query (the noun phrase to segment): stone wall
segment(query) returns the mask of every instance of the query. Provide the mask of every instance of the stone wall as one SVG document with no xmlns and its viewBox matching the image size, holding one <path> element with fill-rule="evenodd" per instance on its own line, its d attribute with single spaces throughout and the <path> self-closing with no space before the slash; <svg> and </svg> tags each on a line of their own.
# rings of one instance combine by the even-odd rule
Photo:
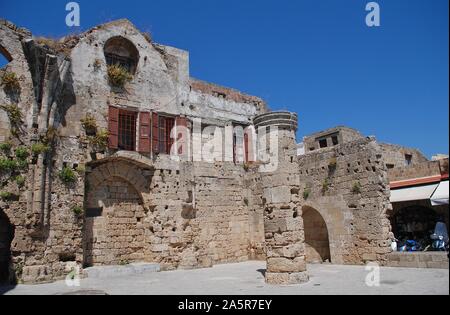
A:
<svg viewBox="0 0 450 315">
<path fill-rule="evenodd" d="M 400 167 L 388 170 L 388 175 L 390 182 L 408 180 L 436 176 L 440 176 L 446 174 L 448 175 L 448 159 L 444 160 L 438 161 L 428 161 L 408 167 Z"/>
<path fill-rule="evenodd" d="M 318 212 L 326 224 L 328 230 L 331 262 L 337 264 L 360 264 L 370 261 L 383 261 L 390 250 L 390 224 L 386 213 L 391 210 L 388 180 L 381 149 L 373 138 L 362 138 L 355 141 L 342 144 L 333 148 L 323 149 L 317 152 L 311 152 L 298 158 L 298 164 L 300 177 L 299 206 L 304 212 L 313 209 Z M 309 218 L 304 216 L 305 226 L 312 224 L 305 221 Z M 322 244 L 315 252 L 322 252 Z M 306 243 L 310 242 L 307 238 Z"/>
<path fill-rule="evenodd" d="M 380 146 L 383 153 L 384 159 L 386 164 L 389 168 L 393 168 L 417 165 L 429 161 L 419 150 L 398 145 L 389 144 L 381 143 Z M 410 156 L 411 158 L 410 162 L 407 161 L 406 156 Z"/>
</svg>

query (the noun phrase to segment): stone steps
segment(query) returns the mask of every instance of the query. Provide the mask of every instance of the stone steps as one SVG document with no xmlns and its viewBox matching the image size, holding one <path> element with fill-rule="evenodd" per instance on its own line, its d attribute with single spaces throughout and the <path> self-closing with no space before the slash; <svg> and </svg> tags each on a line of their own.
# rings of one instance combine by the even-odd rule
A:
<svg viewBox="0 0 450 315">
<path fill-rule="evenodd" d="M 85 277 L 90 278 L 97 279 L 114 278 L 141 274 L 155 272 L 160 272 L 161 269 L 159 264 L 141 263 L 134 263 L 129 265 L 121 266 L 97 266 L 84 269 L 84 273 Z"/>
<path fill-rule="evenodd" d="M 396 252 L 388 255 L 388 261 L 387 266 L 390 267 L 417 268 L 442 269 L 449 269 L 449 260 L 446 252 L 422 252 L 408 253 Z"/>
</svg>

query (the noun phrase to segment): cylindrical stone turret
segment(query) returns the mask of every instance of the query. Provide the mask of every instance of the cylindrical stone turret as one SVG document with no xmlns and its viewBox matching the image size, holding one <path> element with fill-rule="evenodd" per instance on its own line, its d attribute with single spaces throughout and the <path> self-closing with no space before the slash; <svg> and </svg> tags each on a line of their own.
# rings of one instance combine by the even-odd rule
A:
<svg viewBox="0 0 450 315">
<path fill-rule="evenodd" d="M 270 171 L 262 173 L 263 188 L 264 218 L 267 263 L 266 282 L 270 284 L 296 284 L 305 282 L 309 280 L 306 268 L 303 221 L 300 209 L 297 208 L 300 188 L 298 164 L 296 154 L 296 132 L 298 128 L 298 114 L 287 112 L 273 112 L 259 116 L 254 119 L 255 126 L 257 130 L 261 127 L 271 127 L 272 140 L 276 139 L 278 147 L 275 153 L 278 160 L 277 168 Z M 275 143 L 268 143 L 269 146 Z M 276 138 L 272 137 L 275 133 Z"/>
</svg>

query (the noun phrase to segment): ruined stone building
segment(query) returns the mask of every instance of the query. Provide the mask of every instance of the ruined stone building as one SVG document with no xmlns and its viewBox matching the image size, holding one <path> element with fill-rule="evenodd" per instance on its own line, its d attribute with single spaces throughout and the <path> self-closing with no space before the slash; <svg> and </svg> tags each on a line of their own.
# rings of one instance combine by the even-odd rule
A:
<svg viewBox="0 0 450 315">
<path fill-rule="evenodd" d="M 0 72 L 0 180 L 0 282 L 36 283 L 64 278 L 75 265 L 84 267 L 149 262 L 160 264 L 163 270 L 210 267 L 216 264 L 253 260 L 267 260 L 267 281 L 276 284 L 308 281 L 306 262 L 328 262 L 339 264 L 361 264 L 374 261 L 387 264 L 391 253 L 393 205 L 391 201 L 389 172 L 429 163 L 420 152 L 402 147 L 382 144 L 351 129 L 340 127 L 305 138 L 301 155 L 297 155 L 298 118 L 296 113 L 270 111 L 262 99 L 189 77 L 189 52 L 155 43 L 127 20 L 119 20 L 96 27 L 78 36 L 71 36 L 57 41 L 33 37 L 31 33 L 6 21 L 0 21 L 0 52 L 9 62 Z M 434 171 L 439 171 L 439 181 L 446 181 L 441 162 L 435 162 Z M 219 139 L 223 147 L 205 146 Z"/>
</svg>

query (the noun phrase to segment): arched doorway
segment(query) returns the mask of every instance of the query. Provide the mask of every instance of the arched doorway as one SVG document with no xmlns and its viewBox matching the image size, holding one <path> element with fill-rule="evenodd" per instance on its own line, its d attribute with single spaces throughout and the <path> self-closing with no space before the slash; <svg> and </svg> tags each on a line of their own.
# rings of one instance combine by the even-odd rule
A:
<svg viewBox="0 0 450 315">
<path fill-rule="evenodd" d="M 318 211 L 310 207 L 303 207 L 303 217 L 305 237 L 305 243 L 306 259 L 307 263 L 316 263 L 331 262 L 330 245 L 329 240 L 329 236 L 327 227 L 326 223 Z"/>
<path fill-rule="evenodd" d="M 145 215 L 143 204 L 140 194 L 132 184 L 126 180 L 120 177 L 112 176 L 96 187 L 93 187 L 87 195 L 86 206 L 86 213 L 84 237 L 85 266 L 104 265 L 118 265 L 127 264 L 135 262 L 142 262 L 144 258 L 144 234 L 143 219 Z"/>
<path fill-rule="evenodd" d="M 10 284 L 14 280 L 13 277 L 14 275 L 11 274 L 11 251 L 10 247 L 12 242 L 14 238 L 14 226 L 10 222 L 8 218 L 4 212 L 0 209 L 0 284 Z"/>
</svg>

